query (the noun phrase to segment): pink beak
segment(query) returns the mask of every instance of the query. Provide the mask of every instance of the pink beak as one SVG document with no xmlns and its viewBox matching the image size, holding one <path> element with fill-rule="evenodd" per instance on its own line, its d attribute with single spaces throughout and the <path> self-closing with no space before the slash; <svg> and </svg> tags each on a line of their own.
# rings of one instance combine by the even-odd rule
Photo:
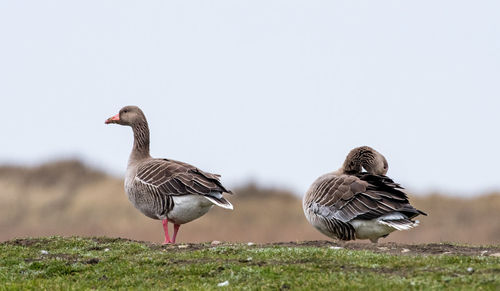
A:
<svg viewBox="0 0 500 291">
<path fill-rule="evenodd" d="M 115 123 L 117 123 L 115 122 L 120 120 L 119 115 L 120 114 L 116 114 L 116 115 L 105 120 L 105 124 Z"/>
</svg>

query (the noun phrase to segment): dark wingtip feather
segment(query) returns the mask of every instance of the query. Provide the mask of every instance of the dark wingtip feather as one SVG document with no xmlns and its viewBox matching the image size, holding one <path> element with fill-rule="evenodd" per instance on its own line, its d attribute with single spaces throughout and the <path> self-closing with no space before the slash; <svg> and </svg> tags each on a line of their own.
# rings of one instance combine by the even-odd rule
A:
<svg viewBox="0 0 500 291">
<path fill-rule="evenodd" d="M 426 216 L 428 215 L 426 213 L 422 211 L 417 209 L 417 210 L 419 213 L 420 214 Z"/>
</svg>

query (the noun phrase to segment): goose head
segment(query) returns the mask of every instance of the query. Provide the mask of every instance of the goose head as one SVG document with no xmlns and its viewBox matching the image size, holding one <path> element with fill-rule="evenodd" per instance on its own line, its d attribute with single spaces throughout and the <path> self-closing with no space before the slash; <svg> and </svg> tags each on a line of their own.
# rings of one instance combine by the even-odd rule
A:
<svg viewBox="0 0 500 291">
<path fill-rule="evenodd" d="M 388 170 L 388 163 L 384 156 L 377 151 L 370 147 L 366 146 L 362 146 L 351 150 L 347 156 L 342 168 L 343 173 L 360 173 L 363 168 L 366 172 L 377 175 L 385 175 Z"/>
<path fill-rule="evenodd" d="M 374 156 L 374 158 L 365 160 L 363 164 L 362 165 L 363 167 L 367 172 L 372 173 L 378 175 L 386 175 L 388 170 L 388 163 L 385 157 L 377 151 L 373 150 Z"/>
<path fill-rule="evenodd" d="M 145 123 L 146 119 L 144 114 L 140 108 L 136 106 L 126 106 L 121 109 L 120 109 L 119 113 L 107 119 L 106 118 L 105 124 L 112 124 L 112 123 L 129 126 L 133 126 L 140 123 Z"/>
</svg>

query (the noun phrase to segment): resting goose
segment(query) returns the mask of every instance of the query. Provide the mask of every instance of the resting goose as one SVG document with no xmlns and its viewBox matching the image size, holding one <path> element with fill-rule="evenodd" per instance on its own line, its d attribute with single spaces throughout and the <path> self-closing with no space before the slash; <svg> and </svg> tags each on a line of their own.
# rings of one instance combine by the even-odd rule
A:
<svg viewBox="0 0 500 291">
<path fill-rule="evenodd" d="M 145 116 L 141 109 L 135 106 L 126 106 L 121 109 L 118 114 L 107 119 L 104 123 L 109 124 L 115 123 L 132 127 L 134 138 L 133 148 L 129 158 L 125 180 L 125 190 L 130 201 L 137 209 L 150 218 L 162 220 L 165 236 L 164 244 L 175 243 L 180 225 L 198 218 L 205 214 L 215 205 L 228 209 L 233 209 L 232 204 L 223 197 L 222 193 L 233 193 L 221 184 L 218 175 L 205 172 L 189 164 L 173 160 L 152 158 L 149 152 L 150 139 L 148 124 Z M 168 222 L 174 223 L 174 233 L 171 241 L 168 231 Z"/>
<path fill-rule="evenodd" d="M 364 146 L 353 149 L 348 155 L 342 167 L 338 170 L 321 176 L 313 183 L 303 199 L 303 207 L 306 218 L 313 226 L 326 236 L 343 240 L 368 239 L 375 244 L 380 237 L 385 237 L 395 230 L 406 230 L 417 226 L 419 222 L 412 219 L 420 214 L 427 215 L 410 205 L 406 194 L 400 190 L 404 189 L 385 175 L 388 169 L 388 165 L 384 156 L 370 147 Z M 362 172 L 363 167 L 367 172 Z"/>
</svg>

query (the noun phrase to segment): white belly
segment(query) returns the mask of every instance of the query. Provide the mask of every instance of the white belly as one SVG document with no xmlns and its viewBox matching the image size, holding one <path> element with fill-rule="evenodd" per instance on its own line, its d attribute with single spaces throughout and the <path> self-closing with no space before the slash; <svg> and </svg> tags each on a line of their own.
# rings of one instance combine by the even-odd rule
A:
<svg viewBox="0 0 500 291">
<path fill-rule="evenodd" d="M 202 196 L 198 195 L 184 195 L 180 196 L 173 196 L 174 207 L 167 215 L 167 219 L 172 222 L 176 224 L 183 224 L 189 222 L 198 218 L 205 214 L 213 207 L 213 203 L 208 200 Z"/>
<path fill-rule="evenodd" d="M 396 230 L 396 229 L 385 224 L 380 223 L 379 219 L 365 220 L 359 220 L 355 219 L 349 222 L 355 230 L 355 234 L 357 239 L 376 239 L 383 236 L 388 234 Z"/>
</svg>

